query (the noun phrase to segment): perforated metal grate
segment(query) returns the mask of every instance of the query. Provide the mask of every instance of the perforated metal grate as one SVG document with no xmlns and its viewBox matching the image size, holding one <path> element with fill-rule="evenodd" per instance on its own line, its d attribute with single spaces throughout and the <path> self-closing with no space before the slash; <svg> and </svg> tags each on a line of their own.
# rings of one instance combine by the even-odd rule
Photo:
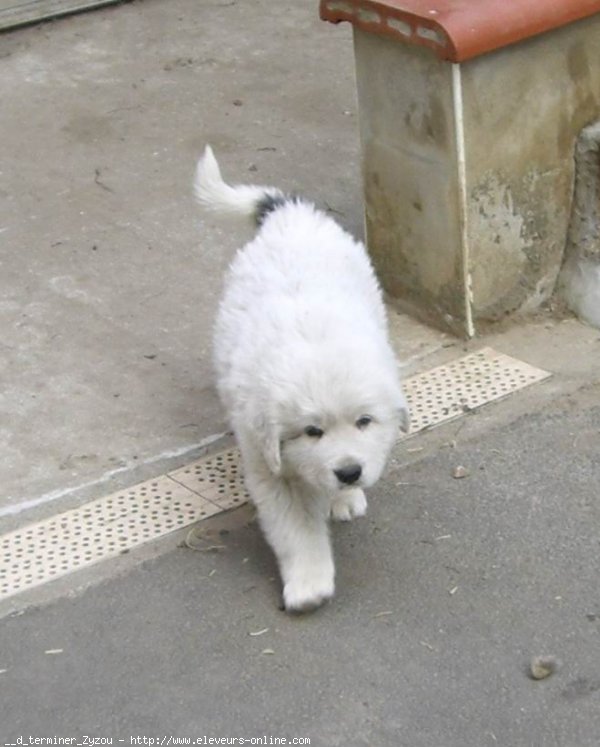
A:
<svg viewBox="0 0 600 747">
<path fill-rule="evenodd" d="M 239 449 L 229 449 L 209 457 L 199 460 L 176 471 L 169 473 L 169 477 L 191 490 L 201 494 L 224 510 L 230 509 L 243 504 L 249 499 L 249 495 L 245 488 L 242 474 Z"/>
<path fill-rule="evenodd" d="M 92 502 L 0 537 L 0 600 L 120 553 L 179 528 L 245 503 L 249 496 L 244 486 L 238 449 L 229 449 L 199 460 L 170 473 Z M 458 417 L 489 402 L 502 398 L 522 388 L 547 378 L 551 374 L 487 348 L 468 356 L 407 379 L 404 384 L 411 409 L 411 434 Z"/>
<path fill-rule="evenodd" d="M 404 388 L 411 412 L 411 433 L 415 433 L 463 415 L 483 405 L 507 396 L 512 393 L 549 377 L 549 373 L 487 347 L 477 352 L 407 379 L 404 383 Z"/>
<path fill-rule="evenodd" d="M 64 575 L 80 568 L 119 554 L 152 539 L 221 511 L 220 507 L 165 476 L 136 485 L 129 489 L 90 502 L 79 508 L 59 514 L 51 518 L 4 535 L 0 539 L 0 599 Z"/>
</svg>

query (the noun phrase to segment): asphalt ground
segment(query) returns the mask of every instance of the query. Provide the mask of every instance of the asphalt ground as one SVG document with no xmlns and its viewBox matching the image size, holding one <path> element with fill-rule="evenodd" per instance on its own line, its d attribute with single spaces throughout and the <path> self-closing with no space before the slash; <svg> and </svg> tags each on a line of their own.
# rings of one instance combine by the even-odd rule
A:
<svg viewBox="0 0 600 747">
<path fill-rule="evenodd" d="M 96 736 L 131 745 L 131 737 L 204 739 L 212 738 L 309 738 L 312 745 L 355 745 L 423 747 L 485 745 L 593 747 L 600 735 L 600 647 L 598 453 L 600 414 L 597 387 L 559 402 L 551 411 L 529 415 L 470 440 L 442 445 L 431 455 L 406 464 L 397 459 L 372 495 L 367 518 L 333 528 L 338 573 L 336 599 L 312 615 L 290 616 L 279 610 L 280 588 L 274 561 L 246 507 L 201 523 L 196 529 L 194 549 L 184 545 L 72 597 L 5 618 L 0 633 L 2 699 L 0 717 L 4 741 L 16 743 L 21 735 Z M 538 655 L 555 657 L 558 669 L 546 679 L 535 682 L 529 675 L 530 660 Z M 465 478 L 452 477 L 458 463 L 468 470 Z"/>
</svg>

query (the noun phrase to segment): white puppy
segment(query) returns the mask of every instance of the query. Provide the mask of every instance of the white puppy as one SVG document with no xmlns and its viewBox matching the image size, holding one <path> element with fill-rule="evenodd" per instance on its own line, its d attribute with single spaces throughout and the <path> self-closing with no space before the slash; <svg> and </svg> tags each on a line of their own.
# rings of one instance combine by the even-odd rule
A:
<svg viewBox="0 0 600 747">
<path fill-rule="evenodd" d="M 387 332 L 386 316 L 380 289 L 364 247 L 308 201 L 284 195 L 277 189 L 252 186 L 230 186 L 224 183 L 212 151 L 209 146 L 197 165 L 195 195 L 204 207 L 254 217 L 259 227 L 256 237 L 237 253 L 231 265 L 215 328 L 214 349 L 219 392 L 241 450 L 246 484 L 258 511 L 259 522 L 277 558 L 283 582 L 283 599 L 287 611 L 301 611 L 316 607 L 334 594 L 334 565 L 328 530 L 328 515 L 343 521 L 365 514 L 367 504 L 363 489 L 372 486 L 380 476 L 399 429 L 408 430 L 409 416 Z"/>
</svg>

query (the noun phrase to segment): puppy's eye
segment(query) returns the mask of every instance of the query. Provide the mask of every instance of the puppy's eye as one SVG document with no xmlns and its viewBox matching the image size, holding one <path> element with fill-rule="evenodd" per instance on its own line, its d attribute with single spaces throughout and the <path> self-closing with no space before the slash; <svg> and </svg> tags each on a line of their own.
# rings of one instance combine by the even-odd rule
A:
<svg viewBox="0 0 600 747">
<path fill-rule="evenodd" d="M 310 425 L 304 429 L 305 434 L 312 438 L 320 438 L 324 435 L 324 431 L 320 428 L 316 426 Z"/>
<path fill-rule="evenodd" d="M 367 427 L 372 421 L 372 417 L 367 415 L 363 416 L 361 416 L 356 422 L 355 424 L 359 429 L 363 429 Z"/>
</svg>

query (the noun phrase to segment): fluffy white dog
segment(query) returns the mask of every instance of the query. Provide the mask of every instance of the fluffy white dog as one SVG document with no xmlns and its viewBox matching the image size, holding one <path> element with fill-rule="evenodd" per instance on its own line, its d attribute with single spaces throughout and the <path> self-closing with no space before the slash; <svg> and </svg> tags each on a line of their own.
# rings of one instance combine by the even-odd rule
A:
<svg viewBox="0 0 600 747">
<path fill-rule="evenodd" d="M 387 332 L 387 322 L 380 289 L 364 247 L 310 203 L 268 187 L 225 185 L 211 148 L 207 147 L 197 166 L 194 195 L 207 208 L 254 217 L 259 228 L 256 237 L 237 253 L 231 265 L 215 328 L 214 350 L 219 392 L 241 450 L 246 484 L 257 509 L 260 525 L 277 558 L 281 572 L 285 609 L 291 612 L 315 608 L 334 594 L 334 565 L 328 530 L 329 515 L 341 521 L 364 515 L 367 503 L 363 490 L 378 481 L 399 429 L 408 430 L 409 416 Z"/>
</svg>

